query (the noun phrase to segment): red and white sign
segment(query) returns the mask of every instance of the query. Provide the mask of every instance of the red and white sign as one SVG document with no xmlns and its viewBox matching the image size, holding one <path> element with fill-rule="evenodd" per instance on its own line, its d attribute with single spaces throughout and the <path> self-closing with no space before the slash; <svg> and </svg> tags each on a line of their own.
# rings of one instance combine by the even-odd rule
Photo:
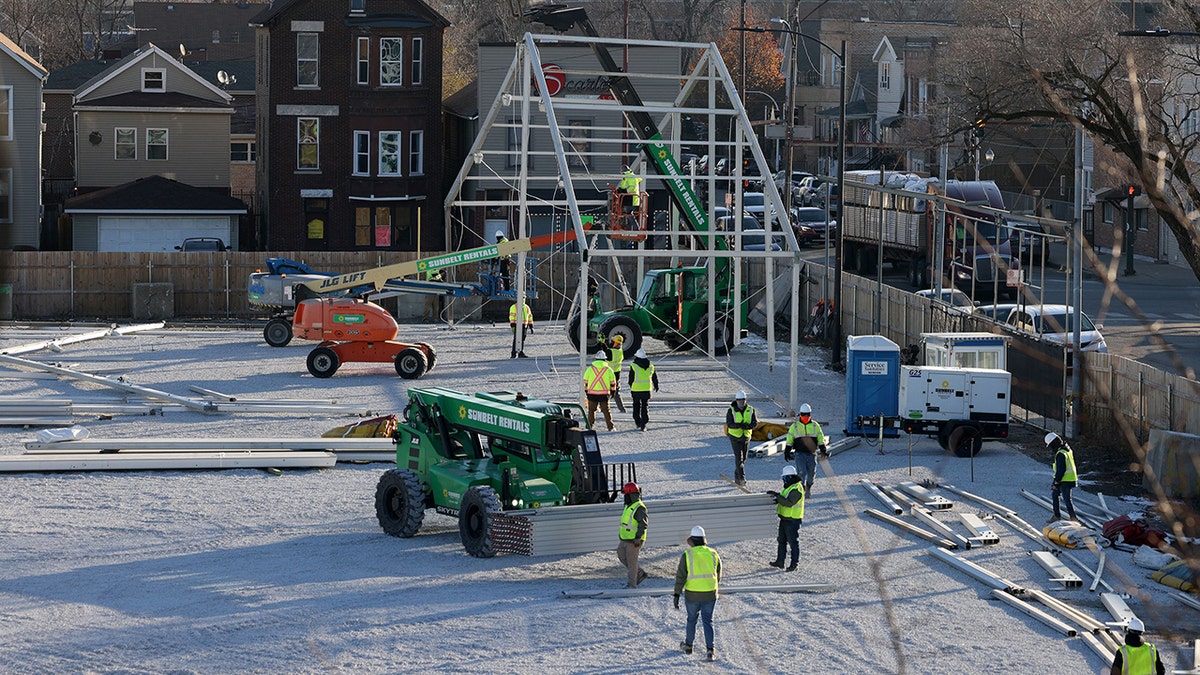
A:
<svg viewBox="0 0 1200 675">
<path fill-rule="evenodd" d="M 566 82 L 566 76 L 560 67 L 555 64 L 545 64 L 542 69 L 547 85 L 547 92 L 549 96 L 554 96 L 560 93 L 564 89 Z"/>
</svg>

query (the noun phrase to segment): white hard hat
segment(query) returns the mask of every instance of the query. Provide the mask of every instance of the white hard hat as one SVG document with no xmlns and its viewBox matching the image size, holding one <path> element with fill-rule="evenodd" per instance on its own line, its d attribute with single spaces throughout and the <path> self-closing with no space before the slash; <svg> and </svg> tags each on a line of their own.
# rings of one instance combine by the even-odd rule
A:
<svg viewBox="0 0 1200 675">
<path fill-rule="evenodd" d="M 505 237 L 505 232 L 502 230 L 497 230 L 494 235 L 497 239 Z"/>
<path fill-rule="evenodd" d="M 735 400 L 742 400 L 746 399 L 746 392 L 743 390 L 738 390 L 735 394 Z"/>
<path fill-rule="evenodd" d="M 1052 444 L 1055 440 L 1060 440 L 1058 435 L 1053 432 L 1048 432 L 1044 437 L 1044 443 L 1048 446 Z"/>
<path fill-rule="evenodd" d="M 782 468 L 781 477 L 784 477 L 797 475 L 797 471 L 794 465 L 788 464 Z"/>
<path fill-rule="evenodd" d="M 609 356 L 608 354 L 602 351 L 597 351 L 593 358 L 600 360 L 608 360 Z"/>
<path fill-rule="evenodd" d="M 643 359 L 648 358 L 646 353 L 645 353 L 644 349 L 638 349 L 635 353 L 635 358 L 641 358 Z"/>
<path fill-rule="evenodd" d="M 1126 630 L 1132 632 L 1144 632 L 1145 628 L 1144 623 L 1139 618 L 1133 617 L 1135 618 L 1130 619 L 1127 625 Z"/>
<path fill-rule="evenodd" d="M 811 415 L 812 410 L 810 405 L 806 403 L 801 405 L 799 410 L 799 414 L 807 414 Z"/>
<path fill-rule="evenodd" d="M 699 526 L 694 526 L 691 531 L 690 537 L 704 538 L 706 536 L 703 527 Z"/>
</svg>

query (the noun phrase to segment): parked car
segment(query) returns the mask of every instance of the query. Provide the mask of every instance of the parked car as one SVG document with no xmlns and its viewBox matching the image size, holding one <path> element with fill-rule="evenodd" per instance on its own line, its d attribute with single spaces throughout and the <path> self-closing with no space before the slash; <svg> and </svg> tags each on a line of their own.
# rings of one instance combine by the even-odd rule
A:
<svg viewBox="0 0 1200 675">
<path fill-rule="evenodd" d="M 798 183 L 800 204 L 804 206 L 812 206 L 816 196 L 821 187 L 825 183 L 824 179 L 814 175 L 810 175 L 805 177 Z"/>
<path fill-rule="evenodd" d="M 764 193 L 760 192 L 743 192 L 742 197 L 743 210 L 757 219 L 761 228 L 764 221 L 764 216 L 766 208 L 766 197 Z"/>
<path fill-rule="evenodd" d="M 1108 352 L 1107 345 L 1101 333 L 1102 325 L 1095 325 L 1085 313 L 1076 311 L 1074 307 L 1058 304 L 1049 304 L 1043 305 L 1028 304 L 1014 307 L 1010 312 L 1005 322 L 1010 329 L 1031 335 L 1051 343 L 1062 345 L 1072 344 L 1075 321 L 1077 317 L 1080 322 L 1080 347 L 1082 351 Z"/>
<path fill-rule="evenodd" d="M 801 207 L 792 209 L 793 223 L 794 227 L 802 226 L 811 230 L 811 242 L 823 245 L 825 239 L 826 225 L 826 212 L 822 209 L 814 207 Z M 836 243 L 837 224 L 836 220 L 830 220 L 828 226 L 831 245 Z M 797 236 L 798 240 L 800 236 L 798 232 Z"/>
<path fill-rule="evenodd" d="M 792 205 L 799 206 L 803 205 L 799 198 L 800 194 L 799 185 L 806 178 L 812 176 L 809 172 L 799 171 L 793 171 L 791 183 L 791 199 Z M 786 196 L 786 185 L 787 171 L 783 170 L 775 173 L 772 178 L 781 196 Z"/>
<path fill-rule="evenodd" d="M 765 246 L 766 236 L 766 231 L 762 229 L 753 229 L 749 230 L 743 230 L 741 241 L 741 249 L 745 251 L 763 251 Z M 783 250 L 783 235 L 774 232 L 771 237 L 771 245 L 769 250 L 774 251 L 779 251 Z"/>
<path fill-rule="evenodd" d="M 1014 219 L 1005 219 L 1005 225 L 1009 231 L 1009 237 L 1010 247 L 1013 255 L 1019 255 L 1019 259 L 1024 262 L 1037 262 L 1042 260 L 1045 253 L 1044 248 L 1045 237 L 1040 224 L 1033 222 L 1022 221 Z"/>
<path fill-rule="evenodd" d="M 840 194 L 840 188 L 834 183 L 827 183 L 812 197 L 812 205 L 819 208 L 826 209 L 830 212 L 831 217 L 837 217 L 839 212 Z"/>
<path fill-rule="evenodd" d="M 184 252 L 199 252 L 203 251 L 214 252 L 221 252 L 229 250 L 222 239 L 213 237 L 194 237 L 192 238 L 185 238 L 181 245 L 175 247 L 176 250 Z"/>
<path fill-rule="evenodd" d="M 987 303 L 977 305 L 977 313 L 990 319 L 999 324 L 1004 324 L 1013 309 L 1018 307 L 1019 305 L 1011 303 Z"/>
<path fill-rule="evenodd" d="M 935 289 L 928 289 L 917 291 L 914 294 L 920 297 L 928 298 L 949 305 L 949 311 L 962 314 L 974 314 L 980 311 L 977 303 L 972 301 L 966 294 L 957 289 L 943 288 L 939 296 Z"/>
<path fill-rule="evenodd" d="M 692 153 L 681 153 L 679 160 L 680 167 L 684 173 L 690 175 L 693 169 L 692 164 L 694 162 L 695 173 L 698 174 L 702 171 L 700 162 L 701 162 L 700 156 Z"/>
<path fill-rule="evenodd" d="M 724 232 L 732 232 L 736 231 L 736 223 L 733 216 L 725 215 L 717 218 L 715 222 L 715 229 Z M 743 214 L 741 226 L 742 231 L 751 230 L 762 230 L 762 225 L 754 216 L 747 214 Z"/>
</svg>

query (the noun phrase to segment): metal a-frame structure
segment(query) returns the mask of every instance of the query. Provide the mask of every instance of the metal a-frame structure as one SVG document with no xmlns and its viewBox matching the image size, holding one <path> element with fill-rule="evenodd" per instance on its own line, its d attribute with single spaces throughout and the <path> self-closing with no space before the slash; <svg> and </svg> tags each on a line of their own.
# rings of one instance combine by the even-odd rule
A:
<svg viewBox="0 0 1200 675">
<path fill-rule="evenodd" d="M 579 285 L 572 304 L 584 304 L 590 263 L 598 258 L 612 258 L 618 271 L 620 259 L 635 258 L 639 281 L 649 260 L 658 258 L 664 266 L 675 266 L 681 257 L 699 259 L 709 268 L 709 286 L 714 288 L 718 265 L 708 261 L 725 261 L 731 269 L 735 308 L 743 301 L 741 259 L 763 259 L 766 267 L 768 364 L 774 366 L 774 266 L 777 261 L 791 261 L 792 364 L 796 362 L 799 271 L 799 245 L 787 218 L 762 218 L 766 232 L 764 251 L 743 251 L 741 245 L 742 217 L 730 218 L 733 229 L 725 233 L 714 230 L 718 215 L 742 213 L 744 187 L 736 168 L 752 161 L 763 178 L 766 214 L 788 214 L 790 204 L 780 196 L 740 96 L 715 44 L 629 40 L 527 33 L 515 50 L 471 148 L 445 199 L 447 241 L 453 241 L 450 228 L 472 222 L 473 209 L 509 209 L 517 238 L 557 228 L 574 230 L 578 247 Z M 725 200 L 702 199 L 703 218 L 681 212 L 677 198 L 668 211 L 670 241 L 690 240 L 691 248 L 666 251 L 616 248 L 610 242 L 623 233 L 596 217 L 609 206 L 597 186 L 619 182 L 625 164 L 644 179 L 645 191 L 679 191 L 681 182 L 692 194 L 715 195 L 725 183 L 731 187 Z M 685 144 L 714 158 L 702 174 L 691 168 L 669 176 Z M 582 48 L 620 51 L 629 65 L 615 72 L 601 68 L 599 59 Z M 640 93 L 638 105 L 629 105 L 614 88 L 573 86 L 573 82 L 610 84 L 620 78 Z M 704 122 L 705 138 L 681 141 L 683 115 Z M 518 307 L 523 301 L 525 262 L 521 253 L 517 267 Z M 715 174 L 715 157 L 724 156 L 735 169 L 729 177 Z M 630 119 L 655 119 L 659 136 L 633 126 Z M 709 345 L 713 344 L 712 326 L 717 300 L 709 293 Z M 647 152 L 670 153 L 673 161 L 650 163 Z M 684 54 L 696 54 L 686 75 L 677 74 Z M 622 277 L 619 286 L 628 304 L 635 301 Z M 741 335 L 740 315 L 735 311 L 734 337 Z M 729 129 L 729 140 L 718 140 L 717 129 Z M 774 238 L 783 243 L 779 252 L 770 250 Z M 499 198 L 489 188 L 498 186 L 507 194 Z M 705 102 L 699 106 L 686 103 L 701 96 Z M 581 366 L 588 356 L 581 350 Z"/>
</svg>

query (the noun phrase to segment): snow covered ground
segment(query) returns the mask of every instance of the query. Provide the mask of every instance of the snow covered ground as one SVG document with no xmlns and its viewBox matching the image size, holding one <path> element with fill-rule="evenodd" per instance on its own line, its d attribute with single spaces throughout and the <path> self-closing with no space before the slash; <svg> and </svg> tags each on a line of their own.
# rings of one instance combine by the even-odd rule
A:
<svg viewBox="0 0 1200 675">
<path fill-rule="evenodd" d="M 375 520 L 373 494 L 385 464 L 343 465 L 323 470 L 261 470 L 0 474 L 0 673 L 410 672 L 585 673 L 677 670 L 699 666 L 702 656 L 680 653 L 685 617 L 666 596 L 600 600 L 564 599 L 561 592 L 622 588 L 625 576 L 612 550 L 576 556 L 472 558 L 463 552 L 454 519 L 430 513 L 416 538 L 386 537 Z M 860 514 L 879 505 L 857 481 L 946 481 L 1010 507 L 1039 528 L 1049 514 L 1019 496 L 1022 488 L 1048 495 L 1050 471 L 1006 444 L 988 443 L 972 465 L 921 437 L 877 444 L 864 443 L 832 458 L 807 503 L 799 572 L 788 573 L 766 566 L 776 549 L 773 539 L 720 545 L 726 584 L 829 583 L 837 590 L 823 594 L 735 594 L 720 598 L 716 615 L 718 671 L 841 673 L 1099 672 L 1107 664 L 1078 638 L 1068 638 L 1001 603 L 980 583 L 927 554 L 931 545 Z M 440 354 L 437 370 L 414 383 L 399 379 L 389 365 L 347 364 L 330 380 L 313 379 L 304 368 L 310 342 L 271 349 L 255 331 L 171 329 L 87 342 L 29 357 L 97 370 L 180 396 L 194 396 L 188 384 L 243 397 L 351 402 L 381 414 L 401 411 L 407 386 L 444 386 L 466 391 L 516 389 L 541 398 L 577 398 L 579 369 L 560 327 L 540 326 L 521 360 L 510 360 L 508 327 L 464 326 L 453 332 L 414 325 L 402 330 L 405 340 L 433 342 Z M 788 404 L 789 364 L 786 345 L 780 345 L 775 369 L 766 368 L 766 343 L 752 339 L 726 360 L 711 362 L 697 354 L 667 356 L 660 342 L 646 344 L 661 373 L 662 394 L 707 392 L 718 405 L 651 403 L 651 428 L 642 434 L 622 415 L 616 432 L 600 432 L 606 461 L 635 461 L 654 528 L 654 499 L 734 493 L 719 474 L 732 474 L 732 458 L 719 424 L 655 421 L 655 414 L 716 417 L 737 388 L 777 402 L 757 404 L 761 416 L 778 416 Z M 209 415 L 170 407 L 161 415 L 81 421 L 94 438 L 132 437 L 315 436 L 353 417 L 243 412 Z M 1171 600 L 1126 553 L 1113 551 L 1105 576 L 1147 623 L 1169 669 L 1189 667 L 1200 614 Z M 1037 546 L 993 519 L 1001 544 L 959 553 L 1017 584 L 1042 589 L 1105 621 L 1110 619 L 1096 592 L 1060 588 L 1029 555 Z M 801 400 L 812 404 L 827 433 L 837 439 L 844 424 L 844 376 L 823 369 L 826 353 L 802 346 L 797 366 Z M 6 396 L 114 401 L 119 394 L 97 384 L 61 379 L 0 379 Z M 670 589 L 681 546 L 644 551 L 645 586 Z M 748 462 L 750 488 L 779 489 L 779 455 Z M 0 330 L 0 349 L 63 335 L 63 330 Z M 20 454 L 34 430 L 2 428 L 0 454 Z M 957 524 L 956 512 L 982 513 L 984 508 L 944 492 L 957 506 L 938 518 Z M 1096 556 L 1084 550 L 1076 555 L 1092 567 Z M 1173 643 L 1161 635 L 1171 629 L 1184 637 Z"/>
</svg>

